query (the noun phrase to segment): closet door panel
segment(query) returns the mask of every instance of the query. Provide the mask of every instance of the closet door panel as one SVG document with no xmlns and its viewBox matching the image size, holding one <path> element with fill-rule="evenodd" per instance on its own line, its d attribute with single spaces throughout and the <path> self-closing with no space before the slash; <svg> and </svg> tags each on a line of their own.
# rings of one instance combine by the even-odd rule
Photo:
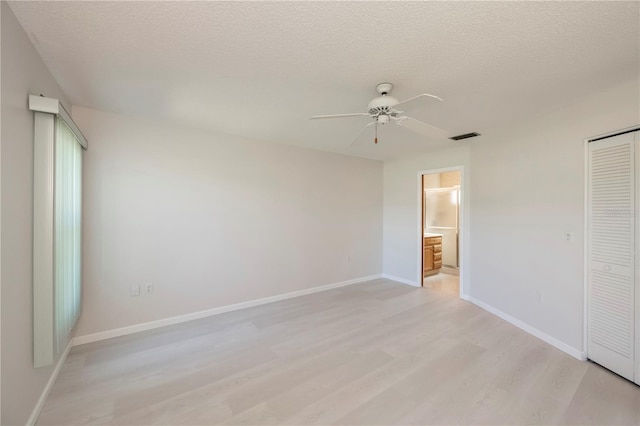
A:
<svg viewBox="0 0 640 426">
<path fill-rule="evenodd" d="M 589 245 L 588 254 L 588 357 L 594 361 L 630 380 L 634 380 L 635 358 L 635 211 L 634 134 L 630 133 L 589 143 L 588 236 Z"/>
</svg>

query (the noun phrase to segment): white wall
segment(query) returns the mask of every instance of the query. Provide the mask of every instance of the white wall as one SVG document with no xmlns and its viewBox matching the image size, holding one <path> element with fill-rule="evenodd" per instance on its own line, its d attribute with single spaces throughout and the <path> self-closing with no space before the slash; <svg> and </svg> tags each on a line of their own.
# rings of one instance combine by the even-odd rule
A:
<svg viewBox="0 0 640 426">
<path fill-rule="evenodd" d="M 419 244 L 416 239 L 418 202 L 418 171 L 464 165 L 465 173 L 463 185 L 465 209 L 463 220 L 462 275 L 465 285 L 465 295 L 513 318 L 543 336 L 547 336 L 575 354 L 583 351 L 584 201 L 584 139 L 597 135 L 640 124 L 640 81 L 634 80 L 595 94 L 519 123 L 508 124 L 498 132 L 483 135 L 457 147 L 389 161 L 384 163 L 384 189 L 383 274 L 418 284 Z M 573 242 L 567 242 L 564 235 L 568 232 L 573 233 Z"/>
<path fill-rule="evenodd" d="M 84 163 L 83 312 L 76 333 L 81 336 L 111 329 L 382 273 L 382 162 L 374 161 L 276 144 L 270 144 L 148 121 L 83 108 L 73 107 L 73 117 L 90 142 Z M 154 284 L 154 294 L 130 298 L 130 286 L 149 282 Z"/>
<path fill-rule="evenodd" d="M 384 274 L 420 286 L 419 266 L 421 261 L 421 247 L 419 238 L 422 234 L 420 212 L 422 189 L 419 172 L 457 166 L 464 166 L 463 186 L 463 215 L 461 219 L 463 242 L 461 249 L 461 272 L 466 288 L 469 282 L 469 272 L 468 263 L 465 259 L 469 259 L 469 215 L 471 211 L 469 207 L 469 192 L 464 189 L 469 187 L 471 175 L 469 156 L 469 142 L 451 142 L 451 148 L 425 152 L 426 153 L 384 162 L 384 189 L 383 270 Z"/>
<path fill-rule="evenodd" d="M 564 107 L 504 128 L 500 133 L 485 135 L 470 143 L 473 174 L 471 185 L 471 231 L 472 249 L 470 258 L 472 274 L 471 296 L 539 330 L 579 351 L 583 349 L 584 187 L 584 139 L 640 123 L 640 83 L 636 80 L 592 95 Z M 573 233 L 573 242 L 565 241 L 565 232 Z"/>
<path fill-rule="evenodd" d="M 33 113 L 28 110 L 27 94 L 40 94 L 59 99 L 66 104 L 65 97 L 27 37 L 6 2 L 1 2 L 1 44 L 2 68 L 1 85 L 1 113 L 2 117 L 1 144 L 2 155 L 1 162 L 1 283 L 1 325 L 2 417 L 0 421 L 3 425 L 25 424 L 52 373 L 53 367 L 34 369 L 32 350 L 32 251 Z"/>
</svg>

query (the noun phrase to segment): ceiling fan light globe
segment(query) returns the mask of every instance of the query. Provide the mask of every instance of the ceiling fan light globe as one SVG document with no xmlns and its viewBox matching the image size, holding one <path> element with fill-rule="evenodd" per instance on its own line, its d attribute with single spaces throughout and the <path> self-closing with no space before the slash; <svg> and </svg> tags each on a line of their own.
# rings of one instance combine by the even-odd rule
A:
<svg viewBox="0 0 640 426">
<path fill-rule="evenodd" d="M 382 114 L 378 116 L 378 123 L 381 124 L 385 124 L 389 122 L 390 120 L 389 116 L 385 114 Z"/>
</svg>

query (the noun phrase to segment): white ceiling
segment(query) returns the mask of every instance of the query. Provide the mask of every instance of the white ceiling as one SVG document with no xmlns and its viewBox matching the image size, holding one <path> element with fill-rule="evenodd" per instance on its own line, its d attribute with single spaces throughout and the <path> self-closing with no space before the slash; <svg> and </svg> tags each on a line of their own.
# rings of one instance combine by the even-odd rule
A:
<svg viewBox="0 0 640 426">
<path fill-rule="evenodd" d="M 376 95 L 375 85 L 386 80 L 396 85 L 392 94 L 400 100 L 426 91 L 444 97 L 445 103 L 424 100 L 404 109 L 415 117 L 456 134 L 477 131 L 486 135 L 504 123 L 525 118 L 639 75 L 640 69 L 640 2 L 174 2 L 10 2 L 11 7 L 72 104 L 114 112 L 158 118 L 267 141 L 274 141 L 383 160 L 421 149 L 457 143 L 431 141 L 396 126 L 386 126 L 376 147 L 367 135 L 348 147 L 369 117 L 310 121 L 308 115 L 365 112 L 368 101 Z"/>
</svg>

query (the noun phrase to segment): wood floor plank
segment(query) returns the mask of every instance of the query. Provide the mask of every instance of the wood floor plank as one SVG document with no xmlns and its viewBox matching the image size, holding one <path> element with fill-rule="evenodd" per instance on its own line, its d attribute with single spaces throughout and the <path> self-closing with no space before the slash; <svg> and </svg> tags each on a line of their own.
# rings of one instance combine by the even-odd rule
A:
<svg viewBox="0 0 640 426">
<path fill-rule="evenodd" d="M 478 307 L 458 299 L 458 277 L 440 274 L 427 278 L 424 288 L 415 288 L 382 279 L 233 312 L 73 348 L 47 400 L 37 424 L 65 424 L 164 425 L 254 424 L 321 425 L 335 424 L 640 424 L 640 388 L 596 365 L 574 359 Z"/>
<path fill-rule="evenodd" d="M 347 415 L 355 408 L 365 404 L 397 382 L 419 370 L 426 362 L 450 350 L 458 342 L 444 339 L 429 352 L 426 358 L 412 355 L 395 359 L 391 362 L 375 369 L 365 376 L 319 400 L 286 419 L 283 423 L 290 425 L 300 425 L 315 424 L 319 425 L 336 424 L 339 419 Z"/>
<path fill-rule="evenodd" d="M 292 387 L 285 392 L 267 399 L 267 404 L 273 411 L 279 420 L 282 421 L 294 415 L 301 410 L 319 400 L 341 389 L 356 380 L 367 375 L 372 371 L 392 361 L 393 357 L 382 351 L 378 350 L 361 355 L 357 354 L 347 363 L 327 371 L 311 380 L 304 382 L 297 386 Z"/>
<path fill-rule="evenodd" d="M 479 347 L 467 342 L 458 342 L 443 354 L 397 382 L 390 386 L 384 391 L 338 420 L 336 424 L 379 425 L 394 424 L 410 411 L 423 404 L 428 403 L 429 395 L 438 392 L 439 388 L 448 381 L 451 375 L 456 375 L 468 368 L 468 364 L 474 362 L 484 350 Z"/>
<path fill-rule="evenodd" d="M 616 375 L 595 364 L 590 364 L 566 411 L 562 422 L 568 424 L 575 424 L 640 425 L 640 394 L 639 387 Z"/>
</svg>

